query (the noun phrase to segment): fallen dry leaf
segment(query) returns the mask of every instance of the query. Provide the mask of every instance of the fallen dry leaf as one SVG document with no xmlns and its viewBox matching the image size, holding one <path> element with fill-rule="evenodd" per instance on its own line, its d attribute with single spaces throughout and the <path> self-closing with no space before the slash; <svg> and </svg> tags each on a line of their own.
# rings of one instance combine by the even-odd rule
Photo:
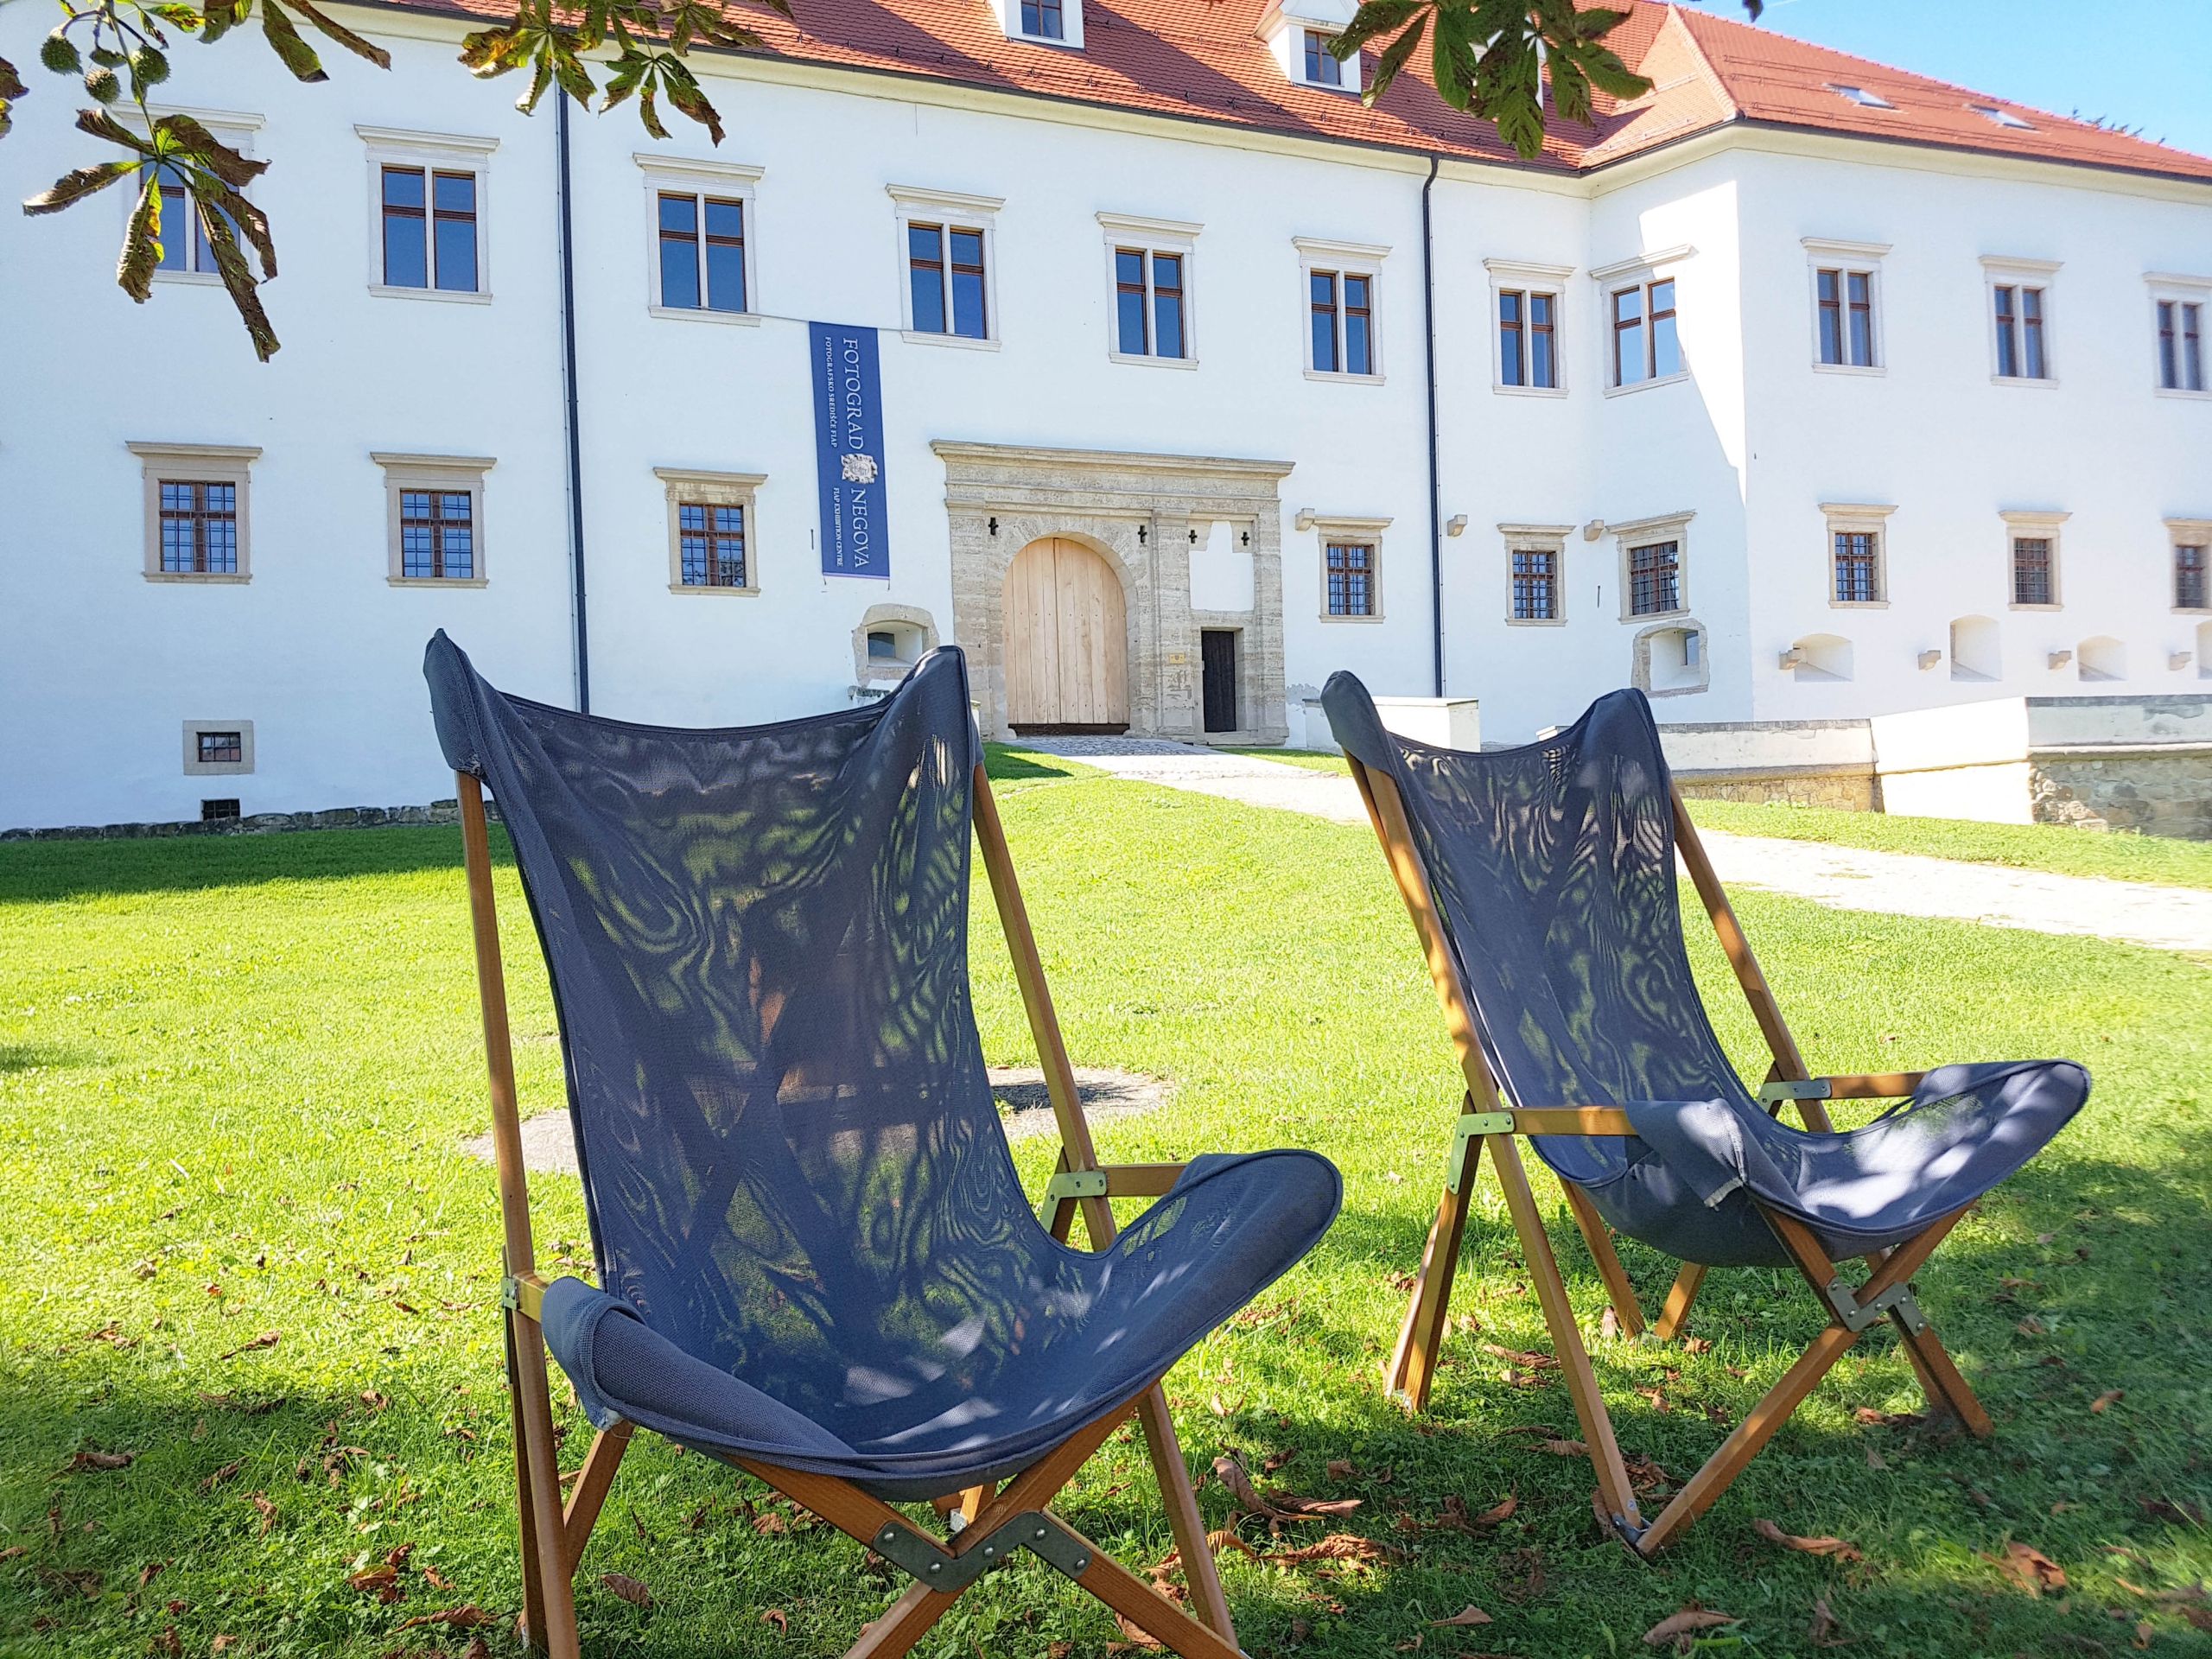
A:
<svg viewBox="0 0 2212 1659">
<path fill-rule="evenodd" d="M 1865 1465 L 1871 1470 L 1887 1470 L 1890 1465 L 1877 1449 L 1870 1446 L 1865 1450 Z"/>
<path fill-rule="evenodd" d="M 210 1645 L 210 1652 L 213 1655 L 220 1655 L 238 1640 L 236 1636 L 226 1633 L 219 1633 L 212 1638 Z"/>
<path fill-rule="evenodd" d="M 451 1581 L 440 1573 L 435 1567 L 426 1566 L 423 1570 L 425 1580 L 432 1587 L 442 1591 L 450 1591 L 454 1587 Z"/>
<path fill-rule="evenodd" d="M 1490 1615 L 1471 1604 L 1467 1604 L 1460 1612 L 1447 1618 L 1431 1621 L 1431 1627 L 1459 1627 L 1485 1624 L 1494 1622 Z"/>
<path fill-rule="evenodd" d="M 2202 1525 L 2204 1517 L 2202 1510 L 2196 1504 L 2162 1499 L 2139 1500 L 2139 1506 L 2148 1518 L 2164 1520 L 2181 1524 Z"/>
<path fill-rule="evenodd" d="M 2015 1329 L 2019 1334 L 2032 1336 L 2047 1334 L 2047 1328 L 2037 1319 L 2031 1316 L 2018 1321 Z"/>
<path fill-rule="evenodd" d="M 1599 1334 L 1601 1340 L 1610 1342 L 1618 1339 L 1620 1332 L 1620 1323 L 1616 1311 L 1609 1305 L 1602 1311 Z"/>
<path fill-rule="evenodd" d="M 159 1637 L 153 1638 L 150 1645 L 156 1652 L 167 1656 L 177 1656 L 181 1654 L 181 1639 L 173 1624 L 165 1628 Z"/>
<path fill-rule="evenodd" d="M 389 1397 L 374 1389 L 365 1389 L 360 1392 L 359 1397 L 372 1411 L 380 1411 L 388 1408 L 391 1402 Z"/>
<path fill-rule="evenodd" d="M 1517 1507 L 1517 1497 L 1510 1493 L 1499 1503 L 1472 1517 L 1471 1524 L 1477 1527 L 1493 1527 L 1500 1524 L 1514 1514 Z"/>
<path fill-rule="evenodd" d="M 1157 1650 L 1165 1648 L 1162 1643 L 1120 1614 L 1116 1612 L 1115 1620 L 1126 1640 L 1118 1643 L 1110 1641 L 1105 1644 L 1109 1653 L 1126 1651 L 1132 1648 Z"/>
<path fill-rule="evenodd" d="M 1395 1559 L 1396 1553 L 1379 1541 L 1354 1535 L 1332 1534 L 1313 1543 L 1285 1551 L 1266 1554 L 1259 1559 L 1274 1563 L 1293 1564 L 1326 1560 L 1385 1560 Z"/>
<path fill-rule="evenodd" d="M 1863 1425 L 1904 1427 L 1921 1426 L 1925 1421 L 1923 1414 L 1907 1413 L 1891 1413 L 1861 1406 L 1854 1410 L 1854 1421 Z"/>
<path fill-rule="evenodd" d="M 1694 1632 L 1737 1622 L 1732 1616 L 1692 1606 L 1686 1608 L 1663 1619 L 1644 1633 L 1643 1639 L 1645 1644 L 1653 1646 L 1675 1645 L 1679 1652 L 1686 1654 L 1691 1650 Z"/>
<path fill-rule="evenodd" d="M 1306 1498 L 1270 1486 L 1264 1496 L 1275 1512 L 1287 1518 L 1293 1516 L 1335 1516 L 1349 1515 L 1363 1506 L 1363 1500 L 1356 1498 L 1329 1500 Z"/>
<path fill-rule="evenodd" d="M 600 1575 L 602 1585 L 622 1599 L 641 1608 L 650 1608 L 652 1605 L 652 1599 L 648 1587 L 638 1580 L 619 1573 L 608 1573 Z"/>
<path fill-rule="evenodd" d="M 257 1532 L 257 1536 L 265 1535 L 276 1520 L 277 1512 L 275 1505 L 263 1492 L 257 1491 L 248 1495 L 249 1500 L 261 1518 Z"/>
<path fill-rule="evenodd" d="M 1983 1555 L 2018 1582 L 2032 1596 L 2040 1596 L 2044 1589 L 2066 1590 L 2067 1578 L 2060 1567 L 2034 1548 L 2017 1541 L 2008 1541 L 2001 1556 Z"/>
<path fill-rule="evenodd" d="M 109 1471 L 127 1467 L 138 1454 L 134 1452 L 105 1452 L 92 1450 L 81 1450 L 73 1454 L 67 1464 L 56 1471 L 56 1475 L 90 1471 Z"/>
<path fill-rule="evenodd" d="M 1833 1647 L 1845 1645 L 1850 1639 L 1828 1607 L 1827 1599 L 1825 1595 L 1815 1599 L 1811 1623 L 1808 1631 L 1808 1639 L 1816 1647 Z"/>
<path fill-rule="evenodd" d="M 456 1629 L 475 1628 L 493 1624 L 493 1617 L 480 1607 L 472 1603 L 411 1618 L 403 1622 L 396 1628 L 402 1630 L 419 1625 L 442 1624 Z"/>
<path fill-rule="evenodd" d="M 2150 1620 L 2143 1620 L 2137 1623 L 2131 1645 L 2139 1649 L 2147 1648 L 2156 1628 Z"/>
<path fill-rule="evenodd" d="M 760 1622 L 775 1627 L 780 1635 L 787 1635 L 789 1620 L 786 1613 L 779 1608 L 768 1608 L 760 1615 Z"/>
<path fill-rule="evenodd" d="M 1418 1275 L 1409 1273 L 1399 1272 L 1389 1275 L 1388 1281 L 1393 1289 L 1402 1292 L 1411 1290 L 1418 1282 Z"/>
<path fill-rule="evenodd" d="M 1225 1549 L 1234 1549 L 1254 1560 L 1259 1560 L 1259 1553 L 1237 1535 L 1232 1527 L 1207 1533 L 1207 1544 L 1210 1551 L 1217 1554 Z M 1160 1564 L 1163 1568 L 1173 1563 L 1179 1565 L 1179 1551 L 1171 1551 L 1169 1556 Z"/>
<path fill-rule="evenodd" d="M 217 1357 L 219 1361 L 227 1360 L 241 1353 L 275 1347 L 281 1341 L 281 1332 L 267 1331 Z"/>
<path fill-rule="evenodd" d="M 1688 1338 L 1684 1340 L 1683 1347 L 1686 1353 L 1693 1356 L 1704 1354 L 1711 1351 L 1713 1344 L 1710 1339 L 1700 1338 Z"/>
<path fill-rule="evenodd" d="M 2094 1414 L 2102 1414 L 2108 1406 L 2124 1398 L 2125 1390 L 2115 1389 L 2103 1392 L 2090 1403 L 2089 1411 Z"/>
<path fill-rule="evenodd" d="M 1262 1474 L 1271 1474 L 1294 1460 L 1298 1454 L 1295 1449 L 1271 1454 L 1262 1459 Z"/>
<path fill-rule="evenodd" d="M 1864 1557 L 1857 1547 L 1840 1538 L 1830 1536 L 1802 1536 L 1785 1532 L 1771 1520 L 1756 1517 L 1752 1523 L 1755 1531 L 1764 1538 L 1793 1550 L 1816 1555 L 1833 1556 L 1845 1562 L 1860 1561 Z"/>
<path fill-rule="evenodd" d="M 1586 1444 L 1578 1440 L 1546 1439 L 1539 1442 L 1542 1449 L 1555 1455 L 1565 1456 L 1587 1456 L 1588 1449 Z"/>
<path fill-rule="evenodd" d="M 1527 1370 L 1558 1369 L 1560 1362 L 1554 1357 L 1531 1351 L 1511 1350 L 1492 1343 L 1485 1342 L 1478 1344 L 1481 1351 Z"/>
<path fill-rule="evenodd" d="M 1333 1459 L 1327 1462 L 1325 1471 L 1326 1478 L 1332 1480 L 1350 1478 L 1354 1474 L 1355 1465 L 1351 1459 Z"/>
<path fill-rule="evenodd" d="M 214 1471 L 200 1483 L 200 1491 L 204 1493 L 236 1475 L 243 1466 L 245 1459 L 241 1458 Z"/>
</svg>

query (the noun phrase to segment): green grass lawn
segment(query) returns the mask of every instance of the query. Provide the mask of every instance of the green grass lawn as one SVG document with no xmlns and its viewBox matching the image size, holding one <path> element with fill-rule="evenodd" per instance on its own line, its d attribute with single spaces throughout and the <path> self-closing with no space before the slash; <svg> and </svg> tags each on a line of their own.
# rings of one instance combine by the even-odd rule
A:
<svg viewBox="0 0 2212 1659">
<path fill-rule="evenodd" d="M 1993 823 L 1816 808 L 1698 800 L 1691 804 L 1692 818 L 1701 826 L 1735 834 L 1820 842 L 1889 852 L 1910 853 L 2066 874 L 2212 889 L 2212 843 L 2122 832 L 2087 831 L 2063 825 Z"/>
<path fill-rule="evenodd" d="M 1273 747 L 1226 747 L 1221 752 L 1274 761 L 1306 769 L 1350 775 L 1346 759 L 1339 753 Z"/>
<path fill-rule="evenodd" d="M 1337 1571 L 1224 1563 L 1243 1643 L 1252 1655 L 1622 1656 L 1687 1601 L 1727 1611 L 1746 1654 L 1806 1655 L 1816 1598 L 1869 1656 L 2118 1655 L 2145 1618 L 2152 1654 L 2212 1651 L 2178 1603 L 2142 1597 L 2212 1575 L 2212 1539 L 2177 1505 L 2211 1505 L 2212 973 L 2169 955 L 2097 942 L 1840 911 L 1748 893 L 1741 913 L 1816 1065 L 1890 1070 L 1962 1057 L 2076 1056 L 2098 1076 L 2091 1106 L 2057 1144 L 1968 1219 L 1919 1280 L 1923 1302 L 1999 1423 L 1986 1446 L 1858 1423 L 1854 1409 L 1913 1410 L 1911 1378 L 1886 1335 L 1870 1335 L 1678 1548 L 1643 1567 L 1593 1530 L 1587 1464 L 1531 1449 L 1516 1425 L 1573 1425 L 1563 1387 L 1512 1388 L 1477 1344 L 1547 1345 L 1494 1185 L 1478 1193 L 1458 1306 L 1484 1328 L 1456 1334 L 1430 1413 L 1414 1420 L 1381 1398 L 1377 1379 L 1433 1201 L 1459 1086 L 1412 935 L 1366 830 L 1110 780 L 1047 756 L 1001 754 L 1002 806 L 1075 1059 L 1172 1077 L 1170 1108 L 1101 1126 L 1108 1156 L 1144 1160 L 1217 1147 L 1313 1145 L 1345 1172 L 1344 1214 L 1306 1262 L 1179 1366 L 1167 1385 L 1194 1469 L 1231 1447 L 1294 1491 L 1363 1499 L 1343 1527 L 1386 1543 L 1392 1560 Z M 461 1655 L 468 1632 L 404 1620 L 473 1602 L 493 1614 L 488 1651 L 506 1653 L 518 1584 L 494 1292 L 498 1229 L 491 1172 L 456 1149 L 487 1120 L 456 830 L 391 830 L 155 842 L 42 843 L 0 847 L 0 1652 L 236 1655 Z M 769 1509 L 757 1482 L 643 1440 L 626 1462 L 578 1580 L 587 1652 L 596 1656 L 832 1655 L 895 1593 L 842 1536 Z M 1596 1359 L 1623 1444 L 1685 1475 L 1773 1379 L 1819 1325 L 1810 1298 L 1775 1274 L 1716 1272 L 1692 1326 L 1709 1351 L 1604 1344 Z M 1028 1560 L 982 1583 L 916 1651 L 932 1659 L 1087 1659 L 1120 1637 L 1096 1605 Z M 1064 1504 L 1076 1525 L 1141 1567 L 1170 1548 L 1136 1446 L 1124 1436 L 1090 1467 Z M 505 942 L 524 1102 L 554 1104 L 562 1085 L 547 992 L 518 888 L 502 871 Z M 993 1060 L 1031 1058 L 991 905 L 973 907 L 979 1016 Z M 575 1182 L 534 1182 L 540 1262 L 568 1269 L 588 1256 Z M 1754 1075 L 1756 1035 L 1708 935 L 1694 945 L 1726 1041 Z M 1537 1179 L 1584 1324 L 1594 1332 L 1603 1299 L 1554 1186 Z M 2033 1599 L 1986 1559 L 2027 1542 L 2063 1567 L 2069 1587 Z M 1851 1541 L 1863 1561 L 1789 1554 L 1757 1534 L 1753 1519 Z M 1437 1529 L 1447 1498 L 1482 1510 L 1511 1493 L 1517 1512 L 1492 1535 Z M 410 1545 L 394 1603 L 346 1582 Z M 1630 1246 L 1629 1267 L 1655 1303 L 1671 1264 Z M 644 1580 L 656 1604 L 641 1611 L 602 1585 L 610 1572 Z M 1033 1188 L 1052 1149 L 1029 1139 L 1015 1153 Z M 563 1401 L 570 1467 L 589 1431 Z M 1493 1624 L 1431 1629 L 1471 1601 Z M 1199 1501 L 1219 1527 L 1230 1497 L 1209 1479 Z M 86 1468 L 86 1452 L 135 1453 L 126 1468 Z"/>
</svg>

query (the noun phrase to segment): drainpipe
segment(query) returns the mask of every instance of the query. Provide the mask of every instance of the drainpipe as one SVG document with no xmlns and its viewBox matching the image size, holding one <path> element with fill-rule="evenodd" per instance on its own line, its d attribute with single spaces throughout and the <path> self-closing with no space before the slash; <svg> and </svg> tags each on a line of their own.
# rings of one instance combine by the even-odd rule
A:
<svg viewBox="0 0 2212 1659">
<path fill-rule="evenodd" d="M 1441 157 L 1432 154 L 1428 173 L 1421 191 L 1421 212 L 1426 348 L 1427 451 L 1432 582 L 1433 695 L 1440 699 L 1445 694 L 1445 636 L 1439 453 L 1439 430 L 1431 193 L 1438 175 Z"/>
<path fill-rule="evenodd" d="M 560 272 L 565 435 L 567 448 L 575 692 L 578 712 L 590 711 L 585 552 L 574 276 L 572 195 L 569 98 L 556 92 L 556 131 Z"/>
</svg>

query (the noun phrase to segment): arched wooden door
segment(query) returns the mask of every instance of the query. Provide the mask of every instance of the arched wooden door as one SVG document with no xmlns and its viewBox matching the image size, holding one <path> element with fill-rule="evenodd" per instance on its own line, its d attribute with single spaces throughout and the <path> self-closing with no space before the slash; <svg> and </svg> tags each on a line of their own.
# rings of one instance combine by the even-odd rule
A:
<svg viewBox="0 0 2212 1659">
<path fill-rule="evenodd" d="M 1072 540 L 1046 537 L 1021 548 L 1009 568 L 1002 593 L 1008 724 L 1019 734 L 1125 732 L 1129 721 L 1124 598 L 1119 579 L 1100 555 Z"/>
</svg>

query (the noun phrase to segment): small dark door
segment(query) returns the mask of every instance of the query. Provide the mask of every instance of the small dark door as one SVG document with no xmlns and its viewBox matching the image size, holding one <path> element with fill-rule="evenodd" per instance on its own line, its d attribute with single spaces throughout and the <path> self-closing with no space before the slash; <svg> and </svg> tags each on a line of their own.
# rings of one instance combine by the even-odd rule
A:
<svg viewBox="0 0 2212 1659">
<path fill-rule="evenodd" d="M 1204 729 L 1208 732 L 1230 732 L 1238 728 L 1236 658 L 1236 632 L 1232 630 L 1201 630 Z"/>
</svg>

